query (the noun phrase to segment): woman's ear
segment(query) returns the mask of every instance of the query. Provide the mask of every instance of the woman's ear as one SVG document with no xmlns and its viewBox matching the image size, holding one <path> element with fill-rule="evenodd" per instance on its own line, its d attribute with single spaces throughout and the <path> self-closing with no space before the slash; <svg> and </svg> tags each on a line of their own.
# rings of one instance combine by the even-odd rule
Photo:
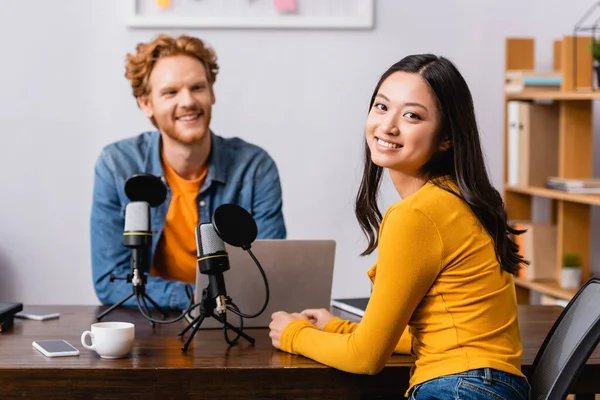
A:
<svg viewBox="0 0 600 400">
<path fill-rule="evenodd" d="M 450 139 L 446 137 L 442 142 L 440 145 L 440 151 L 446 151 L 452 147 L 452 143 Z"/>
</svg>

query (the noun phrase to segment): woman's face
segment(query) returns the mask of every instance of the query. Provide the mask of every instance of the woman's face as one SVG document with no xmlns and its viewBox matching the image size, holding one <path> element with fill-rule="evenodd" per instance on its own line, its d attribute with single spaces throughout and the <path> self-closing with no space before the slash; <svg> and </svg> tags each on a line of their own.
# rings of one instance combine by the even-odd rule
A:
<svg viewBox="0 0 600 400">
<path fill-rule="evenodd" d="M 371 154 L 372 162 L 378 166 L 390 169 L 411 176 L 417 176 L 423 167 L 436 153 L 449 147 L 448 141 L 440 141 L 439 131 L 441 124 L 441 114 L 434 94 L 423 78 L 418 74 L 402 72 L 395 72 L 382 83 L 377 93 L 372 107 L 369 112 L 366 124 L 366 138 Z"/>
</svg>

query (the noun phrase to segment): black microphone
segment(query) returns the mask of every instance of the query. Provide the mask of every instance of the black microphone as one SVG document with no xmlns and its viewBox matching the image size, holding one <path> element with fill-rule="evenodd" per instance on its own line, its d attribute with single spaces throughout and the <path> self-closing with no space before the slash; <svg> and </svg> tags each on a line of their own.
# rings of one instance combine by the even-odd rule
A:
<svg viewBox="0 0 600 400">
<path fill-rule="evenodd" d="M 144 247 L 149 246 L 152 240 L 152 233 L 150 227 L 150 207 L 148 203 L 143 201 L 135 201 L 127 204 L 125 211 L 124 238 L 124 246 L 130 248 Z"/>
<path fill-rule="evenodd" d="M 138 286 L 142 284 L 142 274 L 148 270 L 148 253 L 152 240 L 152 234 L 150 226 L 150 208 L 149 204 L 143 201 L 137 201 L 128 203 L 125 210 L 125 223 L 123 235 L 123 240 L 124 246 L 131 249 L 131 267 L 133 271 L 132 282 L 134 286 Z"/>
<path fill-rule="evenodd" d="M 193 327 L 192 332 L 182 347 L 182 351 L 187 351 L 188 346 L 205 318 L 212 317 L 219 320 L 223 326 L 225 339 L 229 345 L 234 346 L 241 336 L 253 344 L 255 340 L 243 332 L 243 318 L 253 318 L 261 314 L 268 304 L 269 292 L 267 278 L 260 264 L 249 248 L 257 235 L 257 228 L 256 223 L 250 213 L 238 205 L 226 203 L 217 207 L 212 216 L 212 221 L 199 224 L 196 228 L 197 262 L 199 272 L 208 276 L 209 284 L 202 292 L 202 297 L 200 301 L 195 307 L 200 306 L 200 314 L 193 319 L 186 328 L 179 333 L 179 337 Z M 227 294 L 223 273 L 230 269 L 229 257 L 225 249 L 225 243 L 236 247 L 240 247 L 247 251 L 256 263 L 265 283 L 266 292 L 264 305 L 258 313 L 251 315 L 242 313 L 237 306 Z M 228 310 L 240 317 L 240 326 L 238 329 L 227 321 L 227 314 Z M 234 339 L 230 339 L 227 334 L 228 330 L 233 330 L 237 335 Z"/>
<path fill-rule="evenodd" d="M 208 296 L 215 301 L 216 305 L 215 309 L 221 321 L 225 323 L 227 307 L 226 300 L 227 293 L 223 273 L 230 269 L 228 254 L 225 250 L 225 245 L 223 241 L 217 233 L 212 223 L 200 223 L 196 229 L 197 259 L 198 268 L 200 273 L 208 275 L 209 280 L 208 291 Z"/>
<path fill-rule="evenodd" d="M 143 273 L 149 272 L 149 252 L 152 242 L 152 238 L 150 208 L 159 206 L 165 201 L 167 193 L 167 188 L 163 181 L 157 176 L 151 174 L 139 173 L 131 176 L 125 183 L 124 191 L 131 202 L 126 207 L 125 213 L 124 242 L 124 246 L 132 250 L 131 258 L 131 262 L 134 275 L 132 282 L 135 286 L 142 284 L 141 280 L 141 276 L 136 276 L 137 269 Z"/>
<path fill-rule="evenodd" d="M 154 320 L 148 302 L 157 309 L 164 319 L 165 314 L 160 305 L 146 293 L 145 285 L 147 281 L 146 273 L 150 273 L 150 251 L 152 243 L 151 217 L 150 208 L 159 206 L 166 200 L 168 189 L 166 185 L 160 177 L 146 173 L 139 173 L 131 176 L 125 183 L 124 189 L 126 195 L 130 201 L 125 208 L 125 218 L 123 234 L 123 245 L 131 250 L 130 261 L 131 272 L 125 277 L 117 277 L 112 274 L 110 276 L 110 282 L 117 280 L 124 280 L 133 284 L 132 292 L 95 317 L 98 321 L 134 296 L 139 310 L 146 319 L 150 321 L 152 328 L 157 323 L 167 324 L 176 322 L 182 319 L 193 308 L 193 292 L 190 285 L 185 286 L 186 293 L 191 300 L 187 309 L 177 318 L 170 320 Z"/>
</svg>

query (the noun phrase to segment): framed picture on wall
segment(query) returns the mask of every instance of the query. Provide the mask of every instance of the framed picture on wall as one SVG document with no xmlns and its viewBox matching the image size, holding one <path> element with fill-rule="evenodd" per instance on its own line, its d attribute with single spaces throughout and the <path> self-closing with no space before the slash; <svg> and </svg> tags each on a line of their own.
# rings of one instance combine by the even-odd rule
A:
<svg viewBox="0 0 600 400">
<path fill-rule="evenodd" d="M 374 24 L 374 0 L 129 0 L 131 4 L 131 14 L 126 21 L 127 27 L 134 28 L 264 28 L 287 29 L 371 29 Z"/>
</svg>

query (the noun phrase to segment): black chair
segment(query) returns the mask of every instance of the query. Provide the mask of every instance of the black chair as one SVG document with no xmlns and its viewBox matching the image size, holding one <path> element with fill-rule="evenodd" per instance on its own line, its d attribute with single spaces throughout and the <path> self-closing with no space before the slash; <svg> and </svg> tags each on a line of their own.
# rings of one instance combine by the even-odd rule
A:
<svg viewBox="0 0 600 400">
<path fill-rule="evenodd" d="M 600 341 L 600 275 L 588 280 L 569 302 L 556 321 L 545 339 L 535 358 L 529 380 L 531 387 L 531 400 L 553 399 L 565 399 L 569 391 L 591 354 L 595 349 Z"/>
</svg>

